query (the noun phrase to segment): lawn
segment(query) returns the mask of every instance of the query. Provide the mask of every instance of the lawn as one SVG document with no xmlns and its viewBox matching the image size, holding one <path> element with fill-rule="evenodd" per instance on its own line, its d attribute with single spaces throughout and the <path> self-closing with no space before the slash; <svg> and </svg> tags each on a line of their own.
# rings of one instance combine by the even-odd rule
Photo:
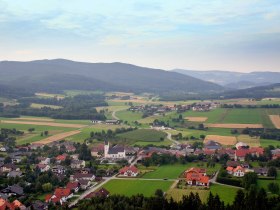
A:
<svg viewBox="0 0 280 210">
<path fill-rule="evenodd" d="M 167 139 L 164 139 L 164 141 L 155 142 L 147 141 L 142 141 L 132 142 L 131 145 L 144 146 L 152 145 L 155 146 L 169 146 L 173 144 L 174 143 Z"/>
<path fill-rule="evenodd" d="M 29 106 L 32 108 L 39 109 L 46 107 L 53 109 L 59 109 L 64 107 L 60 106 L 52 105 L 43 104 L 33 103 Z"/>
<path fill-rule="evenodd" d="M 188 165 L 176 164 L 174 165 L 163 165 L 159 167 L 154 171 L 146 173 L 143 177 L 143 178 L 152 179 L 156 178 L 157 179 L 162 179 L 166 178 L 171 179 L 175 179 L 177 178 L 187 169 Z"/>
<path fill-rule="evenodd" d="M 132 140 L 136 141 L 153 142 L 160 142 L 161 140 L 161 138 L 165 138 L 167 134 L 161 131 L 154 130 L 150 129 L 138 129 L 136 130 L 124 133 L 117 135 L 117 137 L 124 139 Z"/>
<path fill-rule="evenodd" d="M 171 181 L 167 181 L 161 180 L 157 181 L 145 180 L 124 180 L 118 179 L 117 181 L 116 179 L 110 181 L 103 186 L 106 189 L 111 193 L 109 194 L 118 194 L 128 196 L 130 196 L 138 194 L 142 194 L 147 197 L 152 196 L 153 196 L 156 190 L 159 189 L 163 190 L 165 192 L 169 189 L 173 182 Z"/>
<path fill-rule="evenodd" d="M 154 171 L 146 173 L 147 174 L 143 175 L 143 178 L 152 179 L 150 178 L 162 179 L 166 178 L 173 179 L 177 178 L 185 171 L 191 168 L 191 167 L 195 167 L 206 168 L 207 172 L 207 174 L 211 175 L 212 174 L 220 169 L 220 164 L 216 164 L 214 165 L 216 166 L 207 168 L 206 163 L 202 162 L 194 162 L 192 163 L 182 164 L 164 165 L 157 167 Z"/>
<path fill-rule="evenodd" d="M 274 179 L 272 180 L 266 180 L 258 179 L 258 183 L 257 184 L 260 189 L 261 187 L 268 191 L 269 191 L 267 187 L 269 183 L 274 182 L 279 184 L 280 186 L 280 170 L 277 171 L 277 176 L 275 180 Z"/>
<path fill-rule="evenodd" d="M 221 185 L 215 184 L 211 184 L 210 189 L 210 190 L 214 196 L 215 195 L 218 194 L 221 200 L 225 202 L 226 204 L 231 203 L 233 202 L 236 194 L 238 190 L 238 188 L 236 188 L 228 186 Z"/>
</svg>

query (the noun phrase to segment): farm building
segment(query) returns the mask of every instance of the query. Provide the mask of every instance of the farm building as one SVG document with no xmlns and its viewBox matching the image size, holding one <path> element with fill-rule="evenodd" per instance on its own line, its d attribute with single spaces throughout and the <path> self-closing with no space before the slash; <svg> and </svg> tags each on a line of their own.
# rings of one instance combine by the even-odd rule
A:
<svg viewBox="0 0 280 210">
<path fill-rule="evenodd" d="M 221 144 L 217 142 L 211 140 L 207 142 L 206 142 L 204 146 L 205 149 L 212 150 L 219 150 L 221 148 Z"/>
<path fill-rule="evenodd" d="M 209 178 L 206 174 L 206 170 L 205 169 L 197 168 L 191 168 L 185 172 L 186 182 L 187 180 L 188 185 L 195 186 L 202 186 L 209 187 Z"/>
</svg>

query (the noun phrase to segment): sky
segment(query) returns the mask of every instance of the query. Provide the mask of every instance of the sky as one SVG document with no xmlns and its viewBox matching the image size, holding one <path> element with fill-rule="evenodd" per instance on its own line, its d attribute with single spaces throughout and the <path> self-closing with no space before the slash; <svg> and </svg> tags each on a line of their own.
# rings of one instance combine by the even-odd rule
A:
<svg viewBox="0 0 280 210">
<path fill-rule="evenodd" d="M 121 62 L 168 70 L 176 68 L 198 70 L 227 70 L 244 72 L 259 71 L 280 71 L 280 0 L 157 0 L 108 0 L 104 1 L 90 0 L 0 0 L 0 60 L 14 60 L 23 61 L 43 59 L 65 58 L 78 61 L 97 62 Z"/>
</svg>

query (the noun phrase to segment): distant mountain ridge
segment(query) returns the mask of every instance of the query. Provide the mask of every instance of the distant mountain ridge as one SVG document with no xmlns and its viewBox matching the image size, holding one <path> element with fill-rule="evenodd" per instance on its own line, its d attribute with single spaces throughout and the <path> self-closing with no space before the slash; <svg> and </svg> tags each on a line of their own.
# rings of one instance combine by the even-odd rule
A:
<svg viewBox="0 0 280 210">
<path fill-rule="evenodd" d="M 241 89 L 259 86 L 263 86 L 272 84 L 277 83 L 280 81 L 280 72 L 258 72 L 244 73 L 228 71 L 220 71 L 216 70 L 210 71 L 196 71 L 192 70 L 174 69 L 173 72 L 177 72 L 186 75 L 194 77 L 203 80 L 212 82 L 223 86 L 229 88 L 237 89 Z"/>
<path fill-rule="evenodd" d="M 129 64 L 119 63 L 92 63 L 78 62 L 61 59 L 56 59 L 52 60 L 40 60 L 27 62 L 7 61 L 0 62 L 0 84 L 9 85 L 20 88 L 31 89 L 35 91 L 50 91 L 55 92 L 72 89 L 83 90 L 96 90 L 115 91 L 138 92 L 150 92 L 158 94 L 177 91 L 197 93 L 204 92 L 216 92 L 224 90 L 222 86 L 175 72 L 165 71 L 164 70 L 141 67 Z"/>
</svg>

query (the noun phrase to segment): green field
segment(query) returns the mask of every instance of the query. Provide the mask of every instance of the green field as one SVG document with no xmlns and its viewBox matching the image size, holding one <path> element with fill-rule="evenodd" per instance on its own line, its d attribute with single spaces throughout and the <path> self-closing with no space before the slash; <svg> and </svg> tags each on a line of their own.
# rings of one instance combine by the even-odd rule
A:
<svg viewBox="0 0 280 210">
<path fill-rule="evenodd" d="M 143 178 L 152 179 L 162 179 L 166 178 L 173 179 L 177 178 L 185 171 L 191 168 L 191 167 L 195 167 L 206 168 L 207 172 L 207 174 L 211 175 L 212 174 L 220 169 L 220 164 L 215 164 L 215 167 L 208 167 L 207 169 L 206 163 L 200 162 L 196 163 L 192 162 L 194 163 L 181 164 L 165 165 L 164 165 L 157 167 L 154 171 L 150 172 L 147 173 L 143 175 Z M 144 168 L 143 168 L 144 170 L 146 169 Z"/>
<path fill-rule="evenodd" d="M 260 139 L 260 143 L 262 147 L 269 147 L 267 146 L 271 145 L 275 147 L 279 147 L 280 145 L 280 141 L 276 140 L 266 139 Z"/>
<path fill-rule="evenodd" d="M 43 104 L 33 103 L 29 106 L 32 108 L 40 109 L 46 107 L 53 109 L 59 109 L 64 107 L 52 105 Z"/>
<path fill-rule="evenodd" d="M 157 179 L 162 179 L 166 178 L 171 179 L 175 179 L 179 177 L 187 168 L 188 166 L 186 165 L 177 164 L 173 165 L 165 165 L 158 167 L 155 171 L 146 173 L 143 177 L 143 178 L 152 179 L 156 178 Z"/>
<path fill-rule="evenodd" d="M 106 189 L 111 193 L 109 194 L 118 194 L 128 196 L 130 196 L 138 194 L 142 194 L 147 197 L 152 196 L 153 196 L 156 190 L 159 189 L 163 190 L 165 192 L 169 189 L 173 182 L 171 181 L 167 181 L 161 180 L 157 181 L 145 180 L 127 180 L 129 179 L 123 180 L 120 179 L 116 180 L 116 179 L 110 181 L 103 186 Z"/>
<path fill-rule="evenodd" d="M 184 117 L 205 117 L 209 118 L 204 122 L 209 123 L 216 123 L 221 122 L 223 118 L 227 111 L 226 109 L 219 108 L 206 112 L 200 112 L 192 111 L 188 111 L 183 114 Z"/>
<path fill-rule="evenodd" d="M 277 183 L 280 185 L 280 172 L 279 169 L 277 172 L 277 176 L 275 180 L 266 180 L 258 179 L 258 183 L 257 184 L 260 189 L 261 187 L 268 191 L 269 191 L 267 185 L 268 187 L 268 184 L 272 182 Z"/>
<path fill-rule="evenodd" d="M 226 203 L 224 204 L 229 204 L 233 202 L 236 194 L 238 190 L 238 188 L 227 186 L 215 184 L 211 184 L 210 186 L 210 190 L 205 189 L 198 189 L 195 187 L 190 187 L 187 189 L 176 189 L 178 188 L 170 189 L 167 193 L 167 198 L 171 198 L 171 197 L 176 201 L 180 201 L 184 195 L 189 195 L 191 192 L 195 194 L 198 193 L 199 196 L 202 201 L 202 202 L 206 202 L 210 192 L 211 191 L 214 196 L 217 194 L 218 196 L 219 194 L 220 199 Z"/>
<path fill-rule="evenodd" d="M 165 138 L 166 137 L 166 133 L 162 132 L 163 131 L 158 131 L 150 129 L 139 129 L 132 131 L 117 135 L 117 137 L 124 139 L 126 139 L 136 141 L 153 142 L 157 142 L 161 141 L 161 138 Z"/>
<path fill-rule="evenodd" d="M 132 112 L 127 110 L 123 110 L 121 111 L 117 111 L 116 114 L 116 118 L 117 116 L 120 120 L 127 121 L 128 123 L 132 123 L 141 119 L 142 119 L 142 115 L 144 115 L 140 112 Z"/>
</svg>

